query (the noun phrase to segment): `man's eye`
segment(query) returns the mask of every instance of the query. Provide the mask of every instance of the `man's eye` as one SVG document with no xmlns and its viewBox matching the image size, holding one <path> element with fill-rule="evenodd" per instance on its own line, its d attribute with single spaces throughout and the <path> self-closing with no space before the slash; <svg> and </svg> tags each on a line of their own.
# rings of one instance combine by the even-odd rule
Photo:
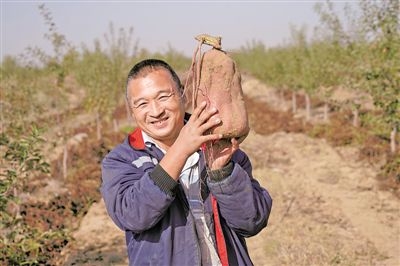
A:
<svg viewBox="0 0 400 266">
<path fill-rule="evenodd" d="M 147 103 L 145 102 L 141 102 L 137 104 L 136 103 L 136 108 L 143 108 L 147 106 Z"/>
<path fill-rule="evenodd" d="M 162 96 L 158 98 L 160 99 L 159 100 L 163 101 L 169 98 L 167 97 L 169 96 Z"/>
<path fill-rule="evenodd" d="M 171 96 L 171 94 L 167 94 L 169 95 L 162 95 L 157 99 L 160 101 L 164 101 L 168 100 Z"/>
</svg>

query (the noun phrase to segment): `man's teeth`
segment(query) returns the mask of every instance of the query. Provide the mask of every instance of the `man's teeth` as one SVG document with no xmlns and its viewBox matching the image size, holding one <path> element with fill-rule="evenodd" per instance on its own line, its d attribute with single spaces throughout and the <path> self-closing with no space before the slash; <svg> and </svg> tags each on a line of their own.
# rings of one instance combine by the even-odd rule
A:
<svg viewBox="0 0 400 266">
<path fill-rule="evenodd" d="M 167 120 L 168 119 L 163 119 L 161 120 L 160 120 L 152 122 L 154 124 L 161 123 Z"/>
</svg>

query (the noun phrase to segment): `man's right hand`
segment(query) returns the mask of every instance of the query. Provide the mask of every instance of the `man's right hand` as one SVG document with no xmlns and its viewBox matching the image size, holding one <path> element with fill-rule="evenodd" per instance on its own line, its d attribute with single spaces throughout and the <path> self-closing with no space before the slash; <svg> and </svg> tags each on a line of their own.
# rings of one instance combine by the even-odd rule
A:
<svg viewBox="0 0 400 266">
<path fill-rule="evenodd" d="M 181 151 L 188 156 L 188 157 L 199 149 L 203 143 L 210 141 L 218 140 L 222 138 L 222 134 L 204 134 L 208 131 L 222 122 L 218 115 L 218 110 L 214 107 L 206 109 L 207 103 L 203 101 L 199 106 L 195 108 L 189 120 L 182 129 L 177 139 L 174 144 L 180 147 Z"/>
<path fill-rule="evenodd" d="M 178 180 L 179 176 L 188 157 L 199 149 L 203 143 L 210 141 L 218 140 L 222 138 L 222 134 L 205 134 L 207 131 L 221 123 L 221 119 L 217 115 L 218 110 L 214 107 L 206 109 L 207 103 L 203 101 L 199 106 L 194 109 L 193 113 L 188 121 L 181 130 L 175 142 L 167 151 L 164 157 L 160 162 L 160 166 L 175 180 Z"/>
</svg>

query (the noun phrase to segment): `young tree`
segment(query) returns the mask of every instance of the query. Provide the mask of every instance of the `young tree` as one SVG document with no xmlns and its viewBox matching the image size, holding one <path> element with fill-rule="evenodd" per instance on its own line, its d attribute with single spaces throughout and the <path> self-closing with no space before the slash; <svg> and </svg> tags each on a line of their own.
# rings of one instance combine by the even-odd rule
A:
<svg viewBox="0 0 400 266">
<path fill-rule="evenodd" d="M 400 4 L 399 0 L 390 0 L 386 1 L 364 1 L 359 3 L 362 11 L 361 18 L 363 29 L 364 37 L 368 43 L 369 60 L 366 62 L 366 66 L 364 70 L 364 83 L 373 97 L 375 105 L 383 111 L 383 121 L 391 128 L 390 139 L 390 145 L 392 154 L 396 152 L 396 135 L 400 127 L 400 29 Z"/>
</svg>

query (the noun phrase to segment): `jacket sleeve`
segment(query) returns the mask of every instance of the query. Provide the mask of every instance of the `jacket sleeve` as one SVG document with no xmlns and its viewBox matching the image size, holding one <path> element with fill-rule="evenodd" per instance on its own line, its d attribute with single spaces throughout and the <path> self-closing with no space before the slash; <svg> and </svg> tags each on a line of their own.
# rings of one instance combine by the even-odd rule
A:
<svg viewBox="0 0 400 266">
<path fill-rule="evenodd" d="M 261 187 L 259 183 L 252 175 L 252 168 L 251 163 L 247 155 L 243 151 L 239 150 L 232 156 L 233 166 L 233 170 L 225 179 L 208 179 L 208 185 L 211 192 L 217 200 L 221 215 L 225 220 L 229 226 L 239 234 L 245 237 L 253 236 L 262 230 L 267 224 L 272 206 L 272 199 L 267 190 Z"/>
<path fill-rule="evenodd" d="M 168 176 L 162 176 L 164 173 L 159 165 L 155 166 L 150 157 L 143 152 L 137 160 L 142 159 L 143 163 L 139 168 L 133 164 L 132 150 L 128 147 L 120 145 L 108 154 L 102 161 L 102 180 L 101 193 L 105 203 L 108 213 L 117 226 L 123 230 L 129 230 L 138 233 L 153 227 L 162 217 L 174 199 L 174 188 L 177 184 L 173 179 Z M 152 176 L 152 174 L 157 177 L 156 182 Z M 160 185 L 160 180 L 164 181 Z"/>
</svg>

